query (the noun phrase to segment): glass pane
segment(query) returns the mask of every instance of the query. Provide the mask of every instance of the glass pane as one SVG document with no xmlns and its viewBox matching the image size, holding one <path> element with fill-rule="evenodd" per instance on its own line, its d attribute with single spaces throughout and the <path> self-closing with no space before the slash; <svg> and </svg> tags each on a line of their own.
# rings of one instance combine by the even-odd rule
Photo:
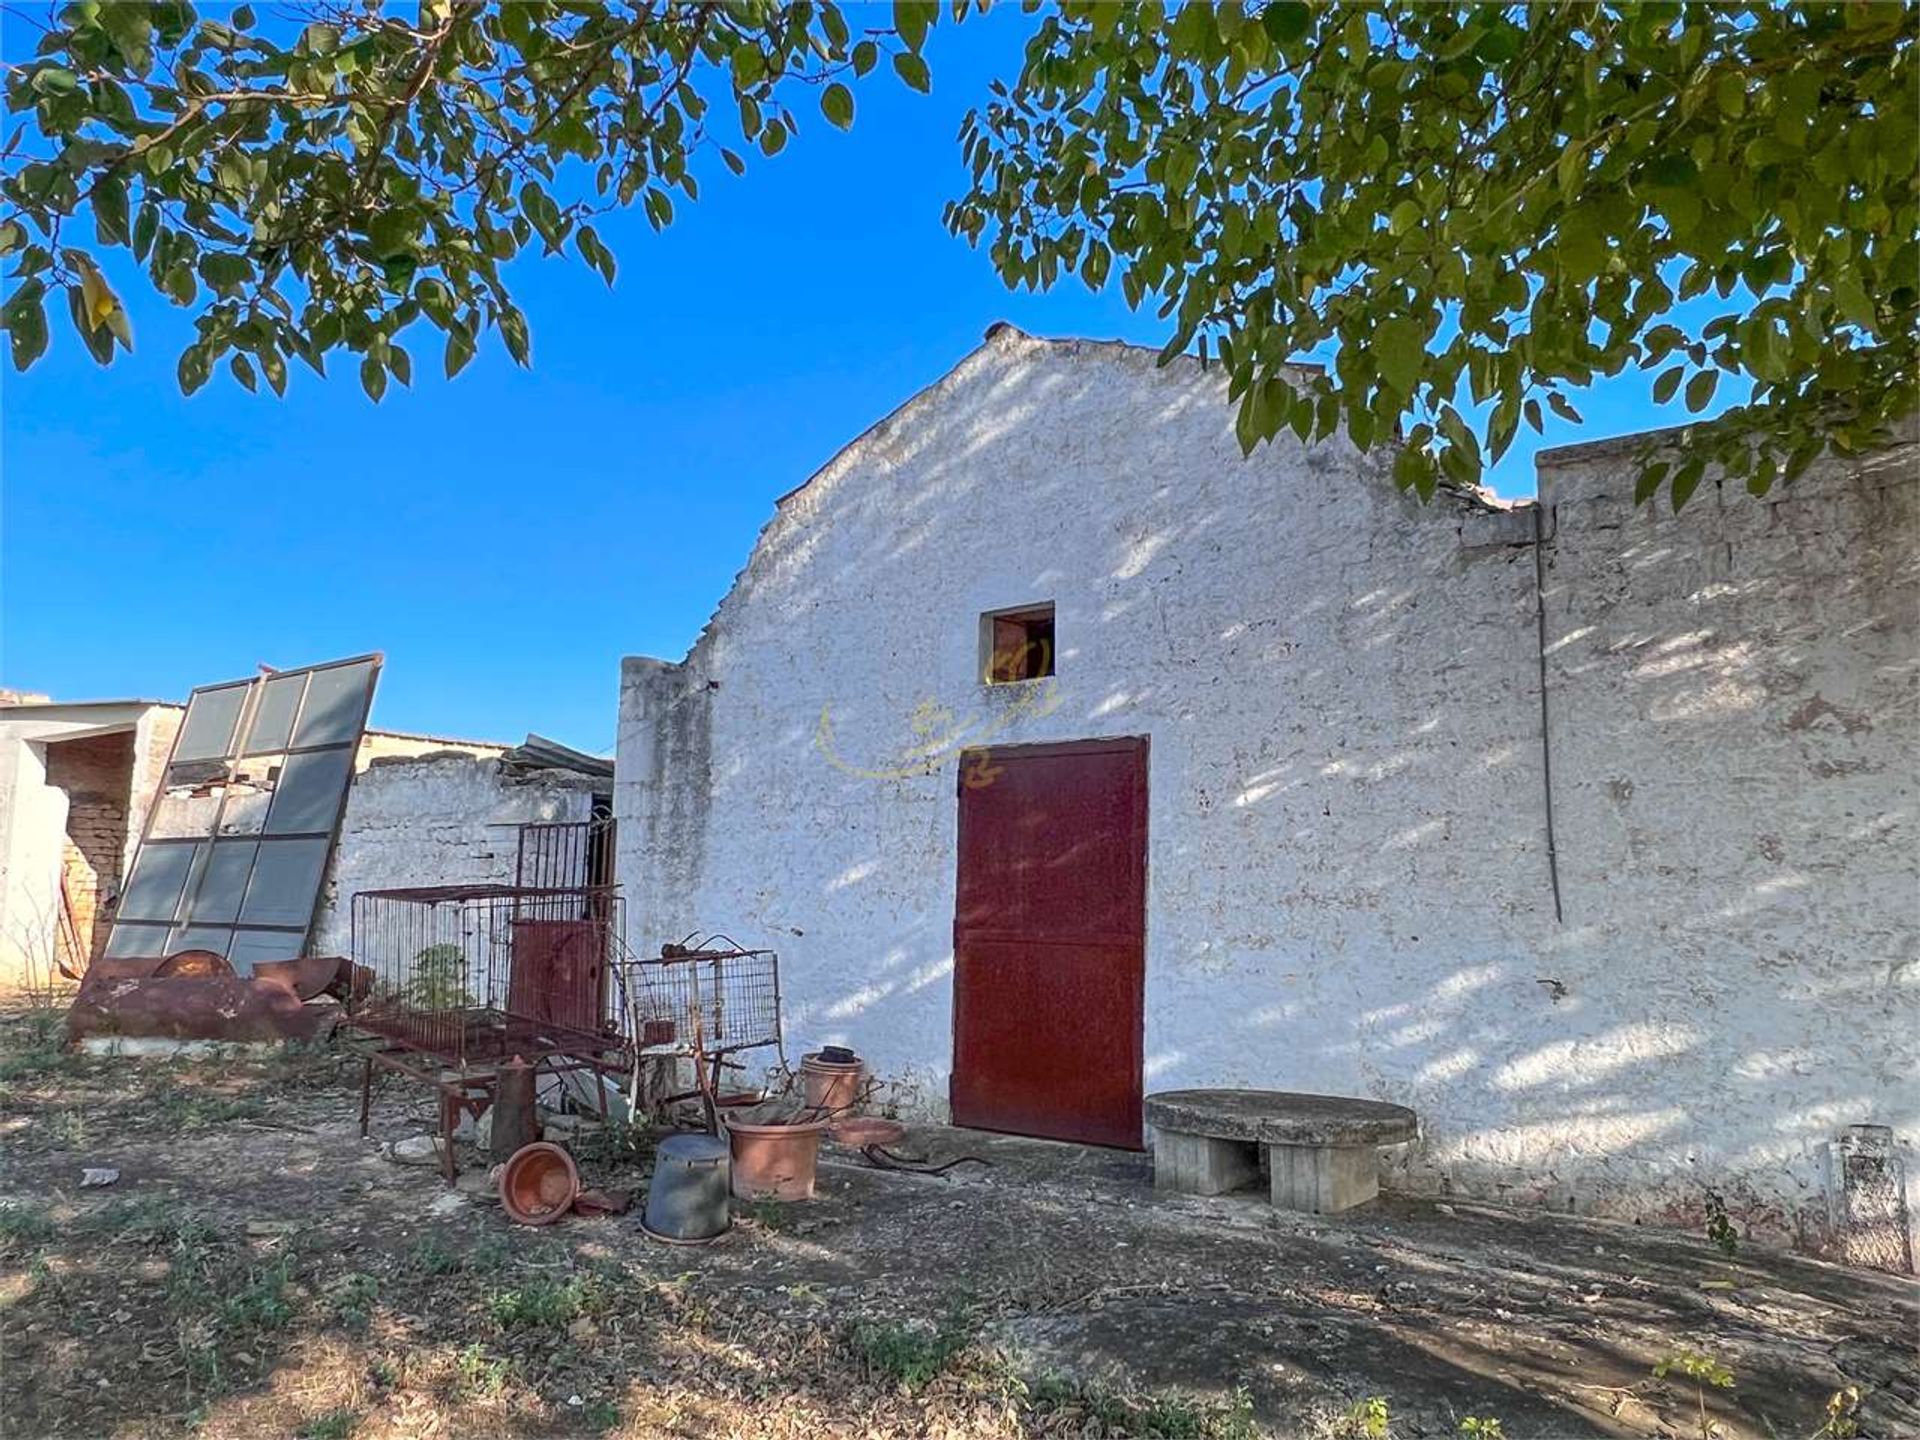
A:
<svg viewBox="0 0 1920 1440">
<path fill-rule="evenodd" d="M 282 960 L 297 958 L 301 950 L 302 940 L 298 934 L 240 930 L 235 932 L 228 957 L 236 972 L 242 975 L 252 974 L 256 962 Z"/>
<path fill-rule="evenodd" d="M 288 745 L 300 699 L 307 680 L 307 672 L 298 672 L 269 680 L 264 686 L 244 748 L 244 753 L 253 754 L 280 750 Z"/>
<path fill-rule="evenodd" d="M 103 953 L 108 957 L 118 958 L 139 957 L 161 957 L 168 953 L 166 943 L 169 929 L 164 925 L 138 925 L 121 922 L 115 924 Z"/>
<path fill-rule="evenodd" d="M 307 926 L 311 919 L 328 846 L 326 839 L 261 842 L 240 918 L 243 924 Z"/>
<path fill-rule="evenodd" d="M 166 953 L 170 956 L 185 950 L 199 949 L 212 951 L 225 957 L 231 944 L 233 932 L 225 926 L 179 926 L 174 929 L 168 937 Z"/>
<path fill-rule="evenodd" d="M 249 686 L 245 682 L 226 686 L 195 691 L 190 698 L 186 714 L 173 755 L 174 761 L 199 760 L 222 757 L 228 753 Z"/>
<path fill-rule="evenodd" d="M 257 847 L 252 841 L 218 843 L 214 845 L 190 897 L 183 919 L 199 924 L 231 922 L 238 916 Z"/>
<path fill-rule="evenodd" d="M 353 739 L 362 724 L 367 703 L 371 661 L 313 671 L 293 742 L 298 747 L 348 742 Z"/>
<path fill-rule="evenodd" d="M 119 909 L 119 916 L 125 919 L 170 922 L 174 919 L 185 882 L 199 846 L 187 843 L 148 844 L 141 848 L 130 876 Z"/>
<path fill-rule="evenodd" d="M 282 771 L 267 818 L 266 833 L 273 834 L 332 831 L 338 816 L 343 793 L 348 781 L 352 750 L 344 746 L 337 749 L 290 755 Z"/>
</svg>

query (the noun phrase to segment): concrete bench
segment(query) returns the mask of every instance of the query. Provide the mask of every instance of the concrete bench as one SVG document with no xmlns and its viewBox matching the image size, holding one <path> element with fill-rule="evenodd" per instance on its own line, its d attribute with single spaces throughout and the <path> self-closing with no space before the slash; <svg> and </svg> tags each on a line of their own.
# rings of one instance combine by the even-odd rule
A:
<svg viewBox="0 0 1920 1440">
<path fill-rule="evenodd" d="M 1258 1090 L 1201 1089 L 1164 1092 L 1146 1098 L 1145 1119 L 1152 1126 L 1155 1188 L 1214 1196 L 1251 1184 L 1258 1178 L 1261 1148 L 1266 1151 L 1272 1204 L 1278 1208 L 1334 1214 L 1373 1199 L 1378 1193 L 1378 1146 L 1414 1140 L 1419 1132 L 1416 1114 L 1407 1107 L 1358 1099 Z"/>
</svg>

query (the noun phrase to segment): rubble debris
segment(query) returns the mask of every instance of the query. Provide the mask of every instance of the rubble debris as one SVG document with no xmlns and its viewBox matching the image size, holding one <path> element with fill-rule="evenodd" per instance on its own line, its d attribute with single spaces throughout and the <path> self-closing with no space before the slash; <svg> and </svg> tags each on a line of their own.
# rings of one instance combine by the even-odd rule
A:
<svg viewBox="0 0 1920 1440">
<path fill-rule="evenodd" d="M 432 1165 L 440 1162 L 440 1140 L 435 1136 L 423 1134 L 408 1137 L 390 1144 L 386 1149 L 387 1157 L 397 1163 L 408 1165 Z"/>
<path fill-rule="evenodd" d="M 121 1172 L 116 1168 L 104 1167 L 84 1167 L 82 1171 L 81 1188 L 104 1187 L 114 1185 L 119 1181 Z"/>
</svg>

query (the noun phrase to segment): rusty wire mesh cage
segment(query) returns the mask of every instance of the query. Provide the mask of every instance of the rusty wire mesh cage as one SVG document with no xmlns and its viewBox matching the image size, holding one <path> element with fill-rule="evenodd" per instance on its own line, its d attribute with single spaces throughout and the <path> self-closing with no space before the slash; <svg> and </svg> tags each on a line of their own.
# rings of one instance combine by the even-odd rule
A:
<svg viewBox="0 0 1920 1440">
<path fill-rule="evenodd" d="M 594 1055 L 622 1045 L 609 1001 L 609 976 L 621 951 L 623 903 L 613 887 L 540 888 L 502 885 L 466 885 L 362 892 L 352 897 L 351 959 L 371 973 L 371 983 L 350 1009 L 351 1024 L 457 1067 L 497 1062 L 515 1055 L 531 1060 L 550 1055 Z"/>
<path fill-rule="evenodd" d="M 616 998 L 630 1040 L 641 1054 L 701 1056 L 714 1061 L 742 1050 L 781 1046 L 780 990 L 777 953 L 769 949 L 745 949 L 724 935 L 692 936 L 680 944 L 665 946 L 658 957 L 623 959 L 615 968 Z"/>
</svg>

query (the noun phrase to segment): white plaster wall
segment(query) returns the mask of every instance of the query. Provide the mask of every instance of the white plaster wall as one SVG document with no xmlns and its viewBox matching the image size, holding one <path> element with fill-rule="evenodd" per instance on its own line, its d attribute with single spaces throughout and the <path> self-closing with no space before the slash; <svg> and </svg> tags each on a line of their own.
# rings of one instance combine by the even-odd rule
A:
<svg viewBox="0 0 1920 1440">
<path fill-rule="evenodd" d="M 351 896 L 365 890 L 471 883 L 514 883 L 517 839 L 513 827 L 527 823 L 584 821 L 591 817 L 592 783 L 583 777 L 548 773 L 508 778 L 492 758 L 457 755 L 437 758 L 375 762 L 354 777 L 311 951 L 317 954 L 350 954 Z"/>
<path fill-rule="evenodd" d="M 1708 502 L 1636 539 L 1617 529 L 1627 460 L 1602 452 L 1542 482 L 1561 529 L 1548 546 L 1555 758 L 1567 921 L 1555 923 L 1545 850 L 1531 511 L 1501 514 L 1445 497 L 1423 508 L 1382 482 L 1383 457 L 1283 441 L 1241 460 L 1219 375 L 1119 346 L 1033 340 L 1006 329 L 784 501 L 708 630 L 683 665 L 632 659 L 623 671 L 617 809 L 633 946 L 712 927 L 781 950 L 789 1048 L 841 1041 L 862 1051 L 910 1109 L 943 1114 L 949 1064 L 957 746 L 1144 734 L 1150 738 L 1146 1086 L 1247 1085 L 1372 1096 L 1414 1105 L 1426 1132 L 1399 1181 L 1619 1214 L 1695 1214 L 1707 1182 L 1776 1231 L 1812 1223 L 1826 1141 L 1848 1121 L 1885 1120 L 1912 1142 L 1920 1120 L 1911 1061 L 1914 854 L 1907 777 L 1914 748 L 1912 599 L 1886 564 L 1847 587 L 1825 583 L 1824 566 L 1892 526 L 1881 555 L 1912 554 L 1911 501 L 1831 502 L 1835 527 L 1817 547 L 1751 537 L 1733 606 L 1709 592 L 1711 555 L 1720 511 Z M 1057 604 L 1059 673 L 1046 699 L 980 683 L 979 613 L 1043 599 Z M 1850 780 L 1815 784 L 1801 730 L 1780 729 L 1814 694 L 1875 719 L 1845 735 Z M 1740 703 L 1677 658 L 1702 624 L 1717 626 L 1723 666 L 1778 674 L 1765 706 Z M 1784 826 L 1800 859 L 1747 860 Z M 1841 474 L 1804 480 L 1796 498 L 1857 486 Z M 1616 779 L 1634 783 L 1630 825 L 1610 799 Z"/>
<path fill-rule="evenodd" d="M 0 709 L 0 985 L 46 985 L 59 912 L 59 882 L 68 797 L 59 787 L 46 784 L 46 743 L 145 725 L 144 708 L 136 702 L 123 705 L 79 706 L 29 705 Z"/>
</svg>

